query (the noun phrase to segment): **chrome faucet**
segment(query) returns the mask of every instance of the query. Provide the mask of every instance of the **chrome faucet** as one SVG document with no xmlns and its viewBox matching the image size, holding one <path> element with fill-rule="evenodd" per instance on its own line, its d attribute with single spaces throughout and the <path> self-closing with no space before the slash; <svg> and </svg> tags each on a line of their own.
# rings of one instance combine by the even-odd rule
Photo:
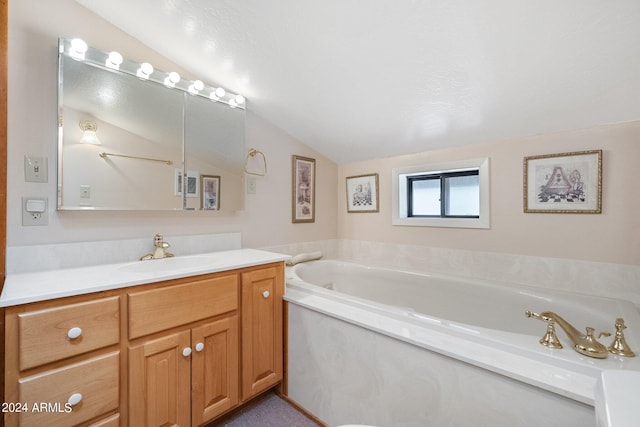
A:
<svg viewBox="0 0 640 427">
<path fill-rule="evenodd" d="M 590 327 L 586 327 L 586 334 L 583 334 L 579 331 L 563 318 L 559 315 L 553 312 L 549 311 L 542 312 L 538 314 L 530 311 L 525 311 L 526 317 L 532 317 L 547 322 L 547 331 L 544 336 L 540 341 L 540 343 L 551 348 L 558 348 L 559 342 L 555 333 L 554 324 L 559 325 L 572 343 L 573 349 L 579 353 L 590 357 L 603 359 L 608 357 L 609 352 L 606 346 L 597 341 L 594 336 L 594 328 Z M 601 333 L 599 337 L 611 335 L 608 333 Z"/>
<path fill-rule="evenodd" d="M 154 237 L 154 246 L 155 248 L 153 253 L 150 253 L 140 258 L 140 260 L 160 259 L 162 258 L 173 257 L 173 254 L 165 251 L 166 248 L 170 247 L 169 243 L 164 241 L 163 235 L 157 233 Z"/>
</svg>

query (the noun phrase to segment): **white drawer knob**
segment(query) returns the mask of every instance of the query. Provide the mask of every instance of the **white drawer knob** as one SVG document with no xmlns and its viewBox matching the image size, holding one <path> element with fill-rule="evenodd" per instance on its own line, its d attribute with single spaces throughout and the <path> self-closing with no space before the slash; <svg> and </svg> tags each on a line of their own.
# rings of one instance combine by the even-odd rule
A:
<svg viewBox="0 0 640 427">
<path fill-rule="evenodd" d="M 195 345 L 195 349 L 198 353 L 199 352 L 203 351 L 204 347 L 204 343 L 200 342 Z"/>
<path fill-rule="evenodd" d="M 70 329 L 69 330 L 67 334 L 68 338 L 72 340 L 77 338 L 81 336 L 82 332 L 82 329 L 79 327 L 74 327 Z"/>
<path fill-rule="evenodd" d="M 81 402 L 83 397 L 81 393 L 73 393 L 69 398 L 67 403 L 72 406 L 74 406 L 80 403 Z"/>
<path fill-rule="evenodd" d="M 267 290 L 265 290 L 262 294 L 264 298 L 268 298 L 270 296 L 270 292 Z"/>
<path fill-rule="evenodd" d="M 182 353 L 184 357 L 187 357 L 191 355 L 192 351 L 190 347 L 187 347 L 183 349 Z"/>
</svg>

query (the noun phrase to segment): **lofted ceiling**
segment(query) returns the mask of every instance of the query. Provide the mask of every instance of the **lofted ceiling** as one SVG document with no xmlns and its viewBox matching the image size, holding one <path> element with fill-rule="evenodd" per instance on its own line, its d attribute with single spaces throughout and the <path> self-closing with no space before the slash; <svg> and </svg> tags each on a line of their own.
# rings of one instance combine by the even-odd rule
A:
<svg viewBox="0 0 640 427">
<path fill-rule="evenodd" d="M 202 79 L 246 96 L 251 110 L 335 162 L 344 163 L 450 147 L 640 119 L 640 0 L 259 0 L 75 0 Z"/>
</svg>

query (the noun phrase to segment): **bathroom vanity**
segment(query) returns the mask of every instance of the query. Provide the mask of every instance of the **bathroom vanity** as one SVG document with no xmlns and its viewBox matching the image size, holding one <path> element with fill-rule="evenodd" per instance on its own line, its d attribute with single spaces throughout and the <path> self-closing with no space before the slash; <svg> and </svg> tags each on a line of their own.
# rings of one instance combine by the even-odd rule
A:
<svg viewBox="0 0 640 427">
<path fill-rule="evenodd" d="M 284 255 L 252 250 L 235 250 L 199 256 L 149 261 L 9 276 L 0 302 L 5 307 L 6 373 L 5 400 L 13 405 L 4 415 L 7 426 L 75 425 L 110 426 L 168 425 L 195 426 L 207 423 L 279 383 L 283 376 L 283 329 Z M 82 278 L 92 274 L 88 286 L 82 289 Z M 48 288 L 41 281 L 59 283 Z M 41 293 L 30 292 L 29 288 L 42 289 Z"/>
</svg>

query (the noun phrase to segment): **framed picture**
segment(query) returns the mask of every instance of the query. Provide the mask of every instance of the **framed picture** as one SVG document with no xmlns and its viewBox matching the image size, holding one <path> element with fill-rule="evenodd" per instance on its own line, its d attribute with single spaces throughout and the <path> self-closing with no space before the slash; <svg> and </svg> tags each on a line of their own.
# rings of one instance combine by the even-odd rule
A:
<svg viewBox="0 0 640 427">
<path fill-rule="evenodd" d="M 601 213 L 602 185 L 602 150 L 576 152 L 524 157 L 524 213 Z"/>
<path fill-rule="evenodd" d="M 199 197 L 199 184 L 198 175 L 199 175 L 197 171 L 187 171 L 186 192 L 187 190 L 186 197 Z M 183 182 L 183 171 L 180 169 L 175 169 L 175 188 L 174 195 L 179 196 L 183 194 L 184 183 Z"/>
<path fill-rule="evenodd" d="M 208 175 L 201 175 L 201 194 L 200 201 L 202 210 L 220 210 L 220 186 L 221 180 L 220 176 Z"/>
<path fill-rule="evenodd" d="M 293 155 L 292 180 L 293 184 L 292 195 L 292 223 L 315 222 L 315 159 Z"/>
<path fill-rule="evenodd" d="M 378 197 L 378 173 L 374 174 L 346 177 L 347 213 L 368 212 L 379 212 Z"/>
</svg>

